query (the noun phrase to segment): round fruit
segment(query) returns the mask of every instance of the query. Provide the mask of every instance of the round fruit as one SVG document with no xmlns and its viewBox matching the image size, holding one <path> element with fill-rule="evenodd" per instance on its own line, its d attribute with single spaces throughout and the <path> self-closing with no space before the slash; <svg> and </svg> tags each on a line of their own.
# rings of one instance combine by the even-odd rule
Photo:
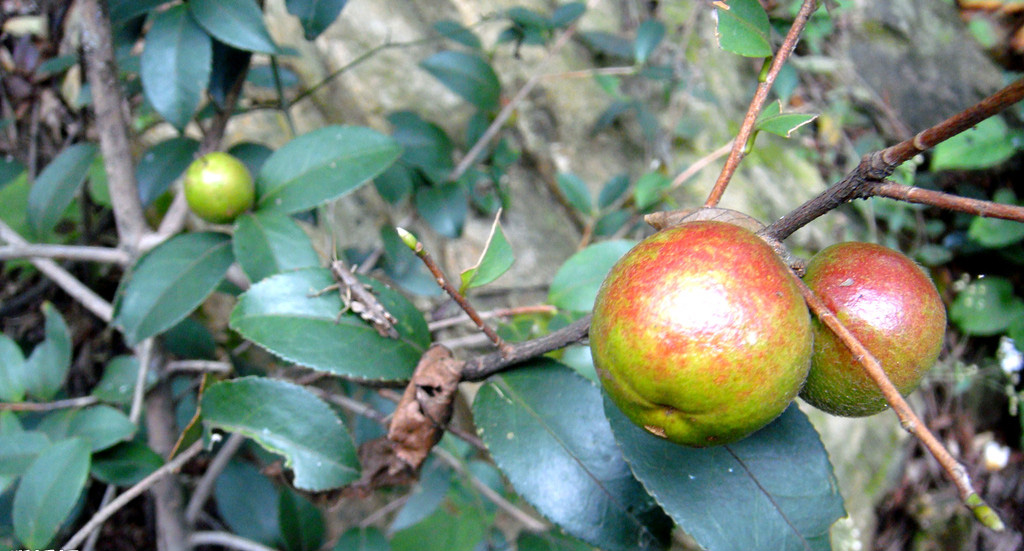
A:
<svg viewBox="0 0 1024 551">
<path fill-rule="evenodd" d="M 768 245 L 748 229 L 719 221 L 697 221 L 661 231 L 640 242 L 615 264 L 597 294 L 590 331 L 590 344 L 600 381 L 611 399 L 631 420 L 653 434 L 684 445 L 701 447 L 728 443 L 743 438 L 775 419 L 796 396 L 807 374 L 812 350 L 810 315 L 789 270 Z"/>
<path fill-rule="evenodd" d="M 879 361 L 896 388 L 905 396 L 913 391 L 939 355 L 946 326 L 945 308 L 933 283 L 920 267 L 902 254 L 875 244 L 851 242 L 834 245 L 819 252 L 808 263 L 804 280 L 823 300 L 838 318 Z M 880 391 L 848 349 L 827 327 L 815 318 L 813 323 L 815 339 L 811 371 L 801 395 L 807 402 L 824 411 L 841 416 L 867 416 L 883 411 L 888 406 Z"/>
<path fill-rule="evenodd" d="M 240 214 L 251 208 L 255 199 L 255 190 L 252 177 L 245 165 L 238 159 L 224 152 L 212 152 L 194 161 L 186 170 L 184 180 L 184 190 L 187 202 L 192 211 L 201 218 L 213 223 L 227 223 L 232 221 Z"/>
</svg>

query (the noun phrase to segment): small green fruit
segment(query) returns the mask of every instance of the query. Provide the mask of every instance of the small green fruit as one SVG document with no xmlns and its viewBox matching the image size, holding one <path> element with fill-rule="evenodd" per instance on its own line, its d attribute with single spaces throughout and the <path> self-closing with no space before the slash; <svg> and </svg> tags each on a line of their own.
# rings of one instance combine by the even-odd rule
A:
<svg viewBox="0 0 1024 551">
<path fill-rule="evenodd" d="M 184 191 L 189 208 L 200 218 L 213 223 L 228 223 L 253 206 L 255 198 L 254 180 L 245 165 L 238 159 L 224 152 L 212 152 L 194 161 L 186 170 L 184 180 Z"/>
<path fill-rule="evenodd" d="M 747 229 L 719 221 L 697 221 L 661 231 L 640 242 L 612 267 L 597 296 L 590 331 L 590 343 L 599 378 L 609 397 L 631 420 L 653 434 L 683 445 L 699 447 L 730 443 L 750 434 L 778 417 L 797 394 L 808 372 L 812 347 L 810 315 L 789 270 L 768 245 Z"/>
<path fill-rule="evenodd" d="M 946 326 L 945 308 L 933 283 L 920 267 L 902 254 L 875 244 L 852 242 L 834 245 L 819 252 L 808 263 L 804 280 L 857 338 L 879 361 L 891 381 L 904 396 L 913 392 L 939 355 Z M 887 404 L 879 390 L 847 348 L 827 327 L 815 318 L 813 326 L 815 338 L 812 367 L 801 397 L 809 403 L 831 414 L 854 417 L 871 415 L 886 410 Z"/>
</svg>

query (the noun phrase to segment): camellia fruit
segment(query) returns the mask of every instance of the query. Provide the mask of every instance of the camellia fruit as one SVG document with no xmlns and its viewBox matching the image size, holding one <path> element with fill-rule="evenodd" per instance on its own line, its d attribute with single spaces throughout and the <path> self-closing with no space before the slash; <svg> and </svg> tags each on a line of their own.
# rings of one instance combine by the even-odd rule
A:
<svg viewBox="0 0 1024 551">
<path fill-rule="evenodd" d="M 590 330 L 590 344 L 600 381 L 611 399 L 633 422 L 655 435 L 683 445 L 699 447 L 724 444 L 741 439 L 774 420 L 798 394 L 809 369 L 812 347 L 811 318 L 792 275 L 770 246 L 748 229 L 720 221 L 696 221 L 665 229 L 640 242 L 615 264 L 598 292 Z"/>
<path fill-rule="evenodd" d="M 240 160 L 224 152 L 212 152 L 193 161 L 187 169 L 184 178 L 184 191 L 189 208 L 200 218 L 213 223 L 228 223 L 253 206 L 255 199 L 255 191 L 253 179 L 247 168 Z"/>
<path fill-rule="evenodd" d="M 896 388 L 904 395 L 912 393 L 939 356 L 946 326 L 945 308 L 933 283 L 921 268 L 906 256 L 882 246 L 868 243 L 849 242 L 831 246 L 818 253 L 808 263 L 804 280 L 838 318 L 877 359 Z M 815 339 L 812 367 L 801 397 L 813 406 L 832 414 L 851 417 L 871 415 L 883 411 L 888 406 L 880 391 L 848 349 L 823 323 L 815 319 L 813 323 Z"/>
</svg>

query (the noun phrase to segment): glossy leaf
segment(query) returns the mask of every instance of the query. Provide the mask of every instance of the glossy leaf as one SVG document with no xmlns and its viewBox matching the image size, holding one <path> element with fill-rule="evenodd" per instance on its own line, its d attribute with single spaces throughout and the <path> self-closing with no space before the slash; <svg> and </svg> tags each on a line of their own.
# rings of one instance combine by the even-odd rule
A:
<svg viewBox="0 0 1024 551">
<path fill-rule="evenodd" d="M 225 43 L 245 51 L 273 54 L 278 50 L 265 26 L 262 13 L 254 0 L 190 0 L 187 5 L 196 22 L 211 35 Z"/>
<path fill-rule="evenodd" d="M 289 13 L 297 17 L 302 25 L 305 39 L 310 41 L 316 38 L 335 21 L 346 4 L 348 0 L 286 0 L 285 4 Z"/>
<path fill-rule="evenodd" d="M 496 463 L 520 495 L 542 514 L 569 534 L 609 551 L 622 550 L 662 549 L 667 545 L 671 524 L 630 472 L 605 418 L 599 389 L 566 367 L 551 360 L 541 359 L 512 371 L 491 378 L 474 399 L 473 412 L 481 436 Z"/>
<path fill-rule="evenodd" d="M 21 431 L 0 434 L 0 477 L 21 476 L 29 467 L 41 451 L 49 447 L 51 441 L 46 434 L 40 431 Z"/>
<path fill-rule="evenodd" d="M 421 65 L 425 70 L 458 95 L 481 110 L 490 111 L 497 109 L 501 90 L 501 85 L 496 73 L 489 63 L 479 56 L 459 51 L 441 51 L 422 61 Z"/>
<path fill-rule="evenodd" d="M 69 422 L 67 436 L 80 438 L 90 446 L 90 450 L 95 453 L 111 447 L 120 442 L 128 440 L 135 434 L 136 427 L 122 411 L 106 405 L 98 405 L 75 411 Z"/>
<path fill-rule="evenodd" d="M 556 178 L 557 183 L 560 190 L 570 205 L 579 212 L 585 215 L 591 215 L 593 210 L 592 203 L 589 191 L 586 184 L 581 178 L 574 174 L 570 173 L 559 173 Z"/>
<path fill-rule="evenodd" d="M 115 304 L 113 323 L 122 328 L 129 345 L 134 345 L 146 338 L 156 335 L 174 326 L 204 301 L 220 282 L 234 259 L 229 236 L 217 233 L 207 232 L 180 234 L 171 238 L 148 253 L 137 262 L 130 275 L 122 281 Z"/>
<path fill-rule="evenodd" d="M 93 455 L 91 472 L 93 476 L 102 482 L 122 487 L 128 487 L 134 485 L 159 468 L 164 464 L 163 458 L 145 444 L 135 441 L 130 441 L 119 444 Z"/>
<path fill-rule="evenodd" d="M 46 166 L 36 179 L 29 193 L 28 200 L 27 219 L 36 235 L 41 237 L 51 232 L 65 212 L 83 183 L 98 149 L 93 143 L 79 143 L 66 148 Z"/>
<path fill-rule="evenodd" d="M 294 487 L 306 490 L 317 491 L 340 487 L 356 479 L 359 474 L 359 465 L 354 445 L 341 420 L 326 403 L 302 387 L 282 381 L 258 377 L 248 377 L 213 384 L 202 394 L 201 407 L 203 421 L 207 426 L 241 434 L 252 439 L 266 449 L 285 457 L 285 466 L 294 470 Z"/>
<path fill-rule="evenodd" d="M 384 534 L 376 528 L 372 527 L 362 528 L 357 527 L 350 529 L 341 535 L 331 551 L 391 551 L 391 546 Z"/>
<path fill-rule="evenodd" d="M 639 177 L 634 190 L 634 200 L 636 207 L 642 211 L 654 206 L 661 202 L 663 192 L 671 186 L 671 180 L 665 175 L 659 172 L 648 172 Z"/>
<path fill-rule="evenodd" d="M 179 130 L 184 129 L 197 109 L 211 73 L 212 47 L 210 36 L 193 20 L 186 5 L 175 5 L 166 10 L 152 13 L 150 17 L 151 27 L 147 34 L 144 48 L 140 61 L 140 77 L 146 98 L 156 111 Z"/>
<path fill-rule="evenodd" d="M 450 20 L 442 20 L 434 23 L 433 27 L 436 32 L 447 38 L 470 48 L 477 50 L 482 49 L 482 45 L 477 35 L 472 31 L 456 21 Z"/>
<path fill-rule="evenodd" d="M 515 259 L 513 251 L 505 236 L 500 224 L 501 210 L 496 216 L 483 252 L 476 265 L 462 272 L 461 279 L 460 292 L 464 294 L 467 290 L 491 283 L 507 271 L 513 264 Z"/>
<path fill-rule="evenodd" d="M 185 170 L 194 159 L 199 147 L 199 142 L 193 139 L 184 137 L 173 137 L 149 148 L 140 158 L 136 168 L 136 176 L 141 202 L 145 205 L 149 205 L 158 197 L 168 190 L 173 183 Z"/>
<path fill-rule="evenodd" d="M 162 340 L 164 347 L 168 352 L 181 358 L 214 360 L 216 355 L 216 343 L 212 334 L 208 328 L 192 317 L 187 317 L 163 333 Z"/>
<path fill-rule="evenodd" d="M 111 23 L 116 25 L 143 14 L 165 2 L 162 0 L 108 0 L 108 7 Z"/>
<path fill-rule="evenodd" d="M 234 255 L 250 280 L 255 283 L 274 274 L 296 269 L 320 266 L 321 262 L 308 235 L 288 216 L 280 214 L 257 212 L 243 215 L 236 219 L 233 241 Z"/>
<path fill-rule="evenodd" d="M 324 523 L 319 510 L 305 498 L 289 490 L 281 492 L 279 499 L 278 515 L 286 551 L 315 551 L 319 549 L 322 542 L 325 529 Z"/>
<path fill-rule="evenodd" d="M 271 546 L 280 538 L 280 530 L 278 518 L 279 493 L 270 479 L 250 463 L 239 461 L 231 461 L 217 479 L 214 490 L 214 495 L 220 517 L 224 520 L 234 533 L 246 538 Z"/>
<path fill-rule="evenodd" d="M 772 53 L 769 37 L 770 31 L 770 23 L 766 12 L 757 0 L 729 0 L 727 6 L 721 2 L 716 4 L 716 11 L 718 22 L 716 33 L 720 47 L 724 50 L 747 57 L 770 57 Z"/>
<path fill-rule="evenodd" d="M 84 487 L 88 476 L 90 460 L 89 446 L 82 440 L 73 438 L 55 443 L 41 451 L 25 472 L 14 497 L 12 514 L 15 534 L 20 542 L 28 548 L 45 548 L 54 537 L 73 509 Z"/>
<path fill-rule="evenodd" d="M 704 548 L 710 551 L 739 549 L 808 550 L 829 550 L 829 526 L 845 513 L 828 456 L 813 427 L 794 403 L 773 423 L 751 436 L 734 444 L 707 448 L 688 448 L 656 437 L 631 422 L 609 401 L 605 399 L 605 410 L 616 438 L 634 473 L 673 519 Z"/>
<path fill-rule="evenodd" d="M 551 304 L 565 310 L 585 312 L 592 310 L 597 293 L 607 274 L 617 260 L 635 245 L 635 241 L 623 240 L 601 242 L 589 246 L 570 257 L 557 271 L 550 286 L 548 299 Z"/>
<path fill-rule="evenodd" d="M 666 31 L 665 26 L 662 22 L 654 19 L 649 19 L 640 24 L 637 30 L 636 38 L 634 42 L 634 55 L 635 59 L 638 64 L 645 64 L 651 52 L 660 44 L 664 37 Z"/>
<path fill-rule="evenodd" d="M 0 401 L 9 402 L 19 402 L 24 400 L 25 396 L 26 384 L 28 377 L 24 355 L 19 346 L 5 334 L 0 333 Z"/>
<path fill-rule="evenodd" d="M 972 281 L 954 300 L 949 309 L 949 318 L 967 335 L 989 336 L 1002 333 L 1016 320 L 1024 316 L 1024 300 L 1014 294 L 1013 284 L 1008 280 L 1000 277 L 990 276 Z"/>
<path fill-rule="evenodd" d="M 57 310 L 51 303 L 47 302 L 42 305 L 45 318 L 45 340 L 36 346 L 25 362 L 23 374 L 26 394 L 44 401 L 50 400 L 61 390 L 71 364 L 72 345 L 67 325 Z"/>
<path fill-rule="evenodd" d="M 461 235 L 468 211 L 467 195 L 464 187 L 456 181 L 438 186 L 420 188 L 415 195 L 415 204 L 420 215 L 430 224 L 433 229 L 442 235 L 451 238 L 456 238 Z"/>
<path fill-rule="evenodd" d="M 798 113 L 781 113 L 781 101 L 778 101 L 767 104 L 759 116 L 755 125 L 755 130 L 768 132 L 788 139 L 799 128 L 808 124 L 817 118 L 817 115 Z"/>
<path fill-rule="evenodd" d="M 138 377 L 139 364 L 136 356 L 122 355 L 112 358 L 105 366 L 100 380 L 93 389 L 91 394 L 100 400 L 115 404 L 126 405 L 131 402 Z M 147 389 L 157 382 L 158 375 L 150 369 L 147 373 L 146 385 Z"/>
<path fill-rule="evenodd" d="M 1024 223 L 1015 221 L 992 218 L 976 217 L 971 221 L 968 232 L 968 237 L 973 241 L 987 248 L 997 248 L 1007 246 L 1018 242 L 1024 239 Z M 1017 205 L 1016 197 L 1012 190 L 1002 188 L 993 197 L 993 201 L 1004 204 Z"/>
<path fill-rule="evenodd" d="M 259 211 L 287 214 L 302 211 L 341 197 L 357 188 L 389 167 L 400 156 L 401 148 L 392 139 L 368 128 L 339 126 L 330 126 L 310 132 L 291 141 L 273 153 L 264 163 L 256 181 Z"/>
<path fill-rule="evenodd" d="M 620 174 L 608 180 L 602 188 L 598 197 L 598 209 L 604 209 L 614 204 L 628 190 L 630 183 L 629 178 L 627 174 Z"/>
<path fill-rule="evenodd" d="M 435 184 L 442 184 L 447 182 L 449 174 L 453 168 L 452 156 L 454 147 L 445 131 L 438 125 L 424 119 L 418 114 L 407 111 L 400 111 L 387 116 L 394 129 L 392 137 L 403 149 L 401 159 L 403 163 L 419 169 L 428 180 Z"/>
<path fill-rule="evenodd" d="M 937 145 L 933 150 L 930 168 L 934 171 L 953 169 L 967 170 L 992 168 L 1001 164 L 1011 157 L 1018 149 L 1011 138 L 1007 123 L 1000 115 L 986 119 L 974 127 Z"/>
<path fill-rule="evenodd" d="M 396 339 L 380 336 L 372 326 L 353 312 L 338 316 L 344 306 L 338 291 L 311 296 L 335 283 L 328 269 L 316 268 L 284 273 L 262 280 L 241 296 L 230 318 L 230 326 L 243 336 L 286 360 L 314 369 L 352 378 L 367 380 L 407 380 L 420 356 L 429 345 L 430 337 L 423 315 L 398 293 L 369 278 L 362 280 L 371 285 L 379 300 L 399 321 L 396 327 L 401 337 Z"/>
</svg>

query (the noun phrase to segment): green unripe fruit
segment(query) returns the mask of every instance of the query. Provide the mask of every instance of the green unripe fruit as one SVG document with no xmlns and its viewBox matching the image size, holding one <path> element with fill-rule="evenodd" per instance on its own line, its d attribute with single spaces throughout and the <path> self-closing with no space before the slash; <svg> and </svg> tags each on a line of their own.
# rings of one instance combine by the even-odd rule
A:
<svg viewBox="0 0 1024 551">
<path fill-rule="evenodd" d="M 238 159 L 224 152 L 213 152 L 197 159 L 187 168 L 184 178 L 184 193 L 190 209 L 200 218 L 213 223 L 228 223 L 253 206 L 255 199 L 255 189 L 253 179 L 245 165 Z"/>
<path fill-rule="evenodd" d="M 902 254 L 875 244 L 852 242 L 834 245 L 819 252 L 808 263 L 804 280 L 838 318 L 879 361 L 891 381 L 903 396 L 913 392 L 939 355 L 946 326 L 945 308 L 933 283 L 919 266 Z M 812 368 L 800 397 L 812 405 L 831 414 L 854 417 L 871 415 L 883 411 L 888 406 L 880 391 L 848 349 L 825 325 L 816 319 L 813 324 L 815 338 Z"/>
<path fill-rule="evenodd" d="M 598 375 L 609 397 L 631 420 L 653 434 L 683 445 L 699 447 L 729 443 L 747 436 L 775 419 L 796 396 L 807 374 L 812 350 L 810 315 L 789 270 L 768 245 L 748 229 L 719 221 L 696 221 L 659 232 L 639 243 L 614 265 L 597 295 L 590 331 L 590 343 Z"/>
</svg>

